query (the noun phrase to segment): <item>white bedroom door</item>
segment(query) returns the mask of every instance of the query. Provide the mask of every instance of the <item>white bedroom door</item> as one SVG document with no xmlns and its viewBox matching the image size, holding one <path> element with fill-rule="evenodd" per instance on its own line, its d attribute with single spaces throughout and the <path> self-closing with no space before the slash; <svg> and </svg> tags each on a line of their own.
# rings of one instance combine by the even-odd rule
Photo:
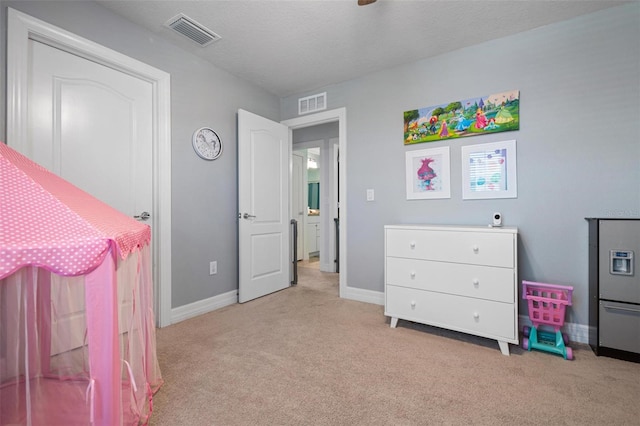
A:
<svg viewBox="0 0 640 426">
<path fill-rule="evenodd" d="M 41 165 L 123 213 L 132 216 L 141 216 L 143 211 L 152 215 L 152 88 L 150 83 L 42 43 L 29 40 L 30 70 L 28 78 L 28 120 L 29 130 L 26 148 L 28 156 Z M 52 354 L 63 352 L 83 345 L 85 321 L 84 304 L 58 303 L 58 298 L 84 301 L 82 281 L 77 278 L 58 277 L 54 275 L 52 281 L 52 329 L 52 336 L 62 336 L 60 340 L 52 340 Z M 132 299 L 130 294 L 122 292 L 119 307 L 123 312 L 131 309 Z M 125 324 L 120 324 L 120 332 L 124 332 Z M 70 304 L 70 310 L 62 309 Z M 59 333 L 71 333 L 67 337 Z"/>
<path fill-rule="evenodd" d="M 135 216 L 145 212 L 152 213 L 152 88 L 151 83 L 36 41 L 29 40 L 31 65 L 29 79 L 28 119 L 30 131 L 27 143 L 28 156 L 38 163 L 125 214 Z"/>
<path fill-rule="evenodd" d="M 289 219 L 289 165 L 290 151 L 288 127 L 243 110 L 238 110 L 238 171 L 239 245 L 239 302 L 243 303 L 290 286 L 289 259 L 290 224 Z"/>
</svg>

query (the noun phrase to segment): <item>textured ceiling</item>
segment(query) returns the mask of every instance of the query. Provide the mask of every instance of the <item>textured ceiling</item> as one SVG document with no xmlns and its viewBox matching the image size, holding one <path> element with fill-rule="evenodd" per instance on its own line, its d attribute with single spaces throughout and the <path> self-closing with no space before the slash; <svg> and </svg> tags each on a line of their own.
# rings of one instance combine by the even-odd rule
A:
<svg viewBox="0 0 640 426">
<path fill-rule="evenodd" d="M 316 89 L 363 75 L 542 26 L 628 2 L 608 0 L 498 0 L 380 0 L 368 6 L 357 6 L 357 0 L 275 0 L 125 1 L 104 0 L 98 3 L 238 77 L 252 82 L 281 97 Z M 165 22 L 179 13 L 183 13 L 220 35 L 222 39 L 203 48 L 164 26 Z"/>
</svg>

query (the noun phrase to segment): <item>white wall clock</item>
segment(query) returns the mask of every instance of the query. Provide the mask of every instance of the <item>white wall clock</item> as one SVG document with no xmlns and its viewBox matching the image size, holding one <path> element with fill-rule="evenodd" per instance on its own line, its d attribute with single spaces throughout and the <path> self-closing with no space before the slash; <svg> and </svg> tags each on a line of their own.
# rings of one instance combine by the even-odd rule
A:
<svg viewBox="0 0 640 426">
<path fill-rule="evenodd" d="M 222 154 L 222 142 L 217 133 L 212 129 L 208 127 L 202 127 L 194 132 L 192 142 L 193 147 L 198 156 L 206 160 L 215 160 Z"/>
</svg>

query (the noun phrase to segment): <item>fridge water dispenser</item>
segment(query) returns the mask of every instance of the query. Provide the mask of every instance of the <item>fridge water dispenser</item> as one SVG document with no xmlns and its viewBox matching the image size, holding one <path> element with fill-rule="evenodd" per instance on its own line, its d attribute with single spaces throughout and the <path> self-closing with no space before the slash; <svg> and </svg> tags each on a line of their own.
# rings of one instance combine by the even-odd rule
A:
<svg viewBox="0 0 640 426">
<path fill-rule="evenodd" d="M 614 275 L 633 275 L 633 251 L 610 250 L 610 273 Z"/>
</svg>

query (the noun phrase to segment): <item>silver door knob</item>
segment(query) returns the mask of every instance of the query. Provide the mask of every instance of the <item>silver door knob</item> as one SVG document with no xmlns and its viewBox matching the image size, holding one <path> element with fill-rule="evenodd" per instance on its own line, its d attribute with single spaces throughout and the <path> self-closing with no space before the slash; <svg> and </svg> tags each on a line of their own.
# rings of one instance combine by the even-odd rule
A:
<svg viewBox="0 0 640 426">
<path fill-rule="evenodd" d="M 144 221 L 148 220 L 150 218 L 150 214 L 148 212 L 144 211 L 139 215 L 134 215 L 134 218 L 139 220 Z"/>
<path fill-rule="evenodd" d="M 244 213 L 243 216 L 244 219 L 248 219 L 257 217 L 255 215 L 251 215 L 247 213 Z"/>
</svg>

